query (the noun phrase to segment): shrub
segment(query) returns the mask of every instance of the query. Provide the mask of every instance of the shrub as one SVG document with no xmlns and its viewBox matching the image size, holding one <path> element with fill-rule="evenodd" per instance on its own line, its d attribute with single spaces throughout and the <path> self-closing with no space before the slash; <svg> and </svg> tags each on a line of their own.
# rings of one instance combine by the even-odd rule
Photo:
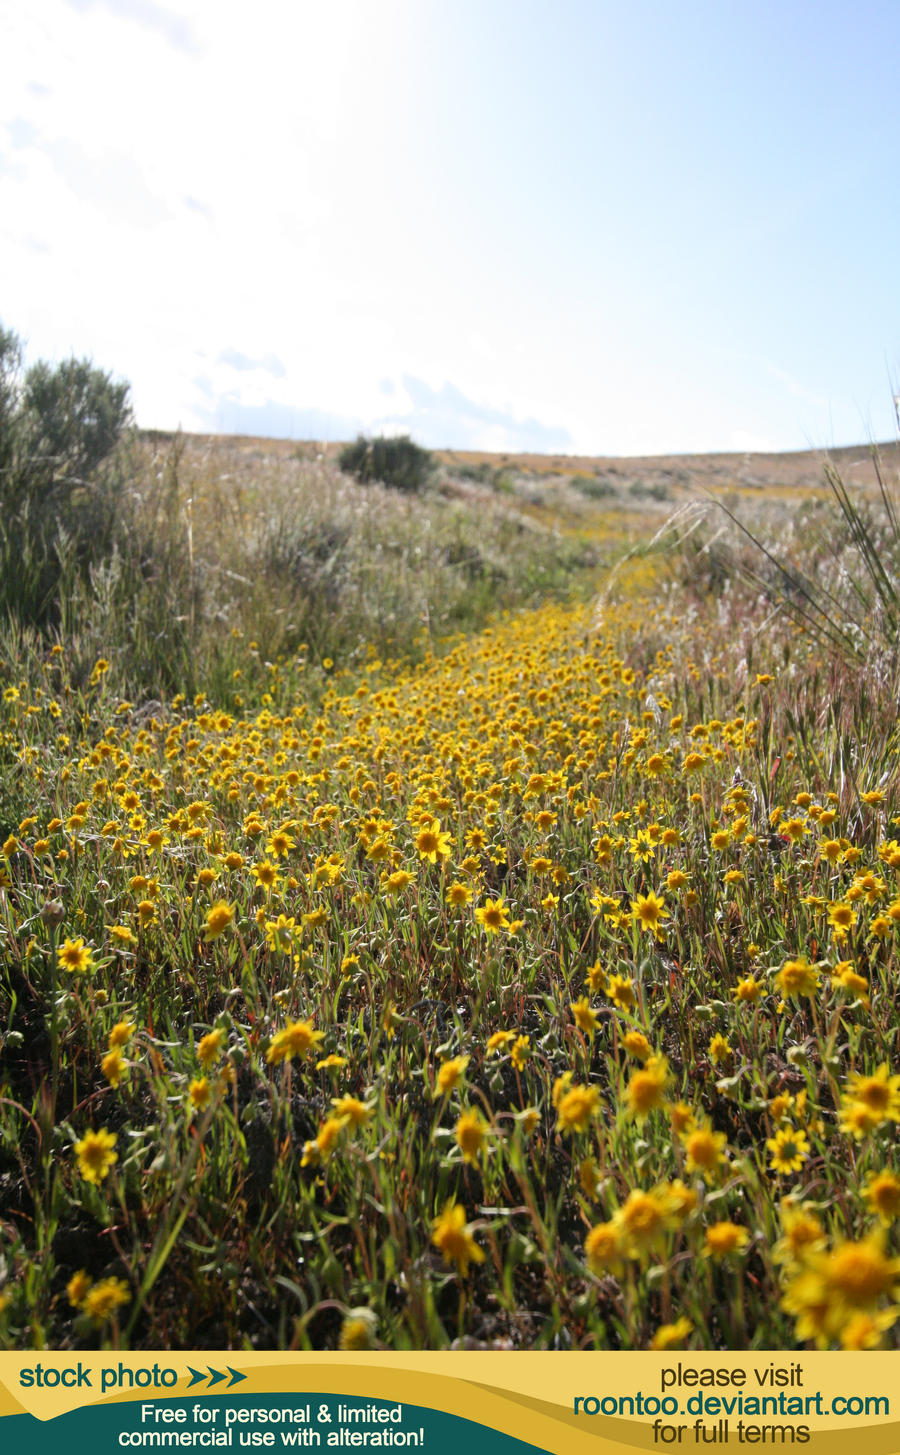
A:
<svg viewBox="0 0 900 1455">
<path fill-rule="evenodd" d="M 21 620 L 41 624 L 52 616 L 63 569 L 86 570 L 110 551 L 115 537 L 121 494 L 121 478 L 107 463 L 131 418 L 129 386 L 83 360 L 72 359 L 55 366 L 39 361 L 22 375 L 22 349 L 16 334 L 0 327 L 0 565 L 3 584 L 1 602 Z"/>
<path fill-rule="evenodd" d="M 465 462 L 453 464 L 453 471 L 460 479 L 483 484 L 490 483 L 494 472 L 491 465 L 487 460 L 476 464 Z"/>
<path fill-rule="evenodd" d="M 131 416 L 128 385 L 82 360 L 71 359 L 53 367 L 42 361 L 35 364 L 25 375 L 22 404 L 27 430 L 32 470 L 42 465 L 54 480 L 82 486 L 113 450 Z"/>
<path fill-rule="evenodd" d="M 662 482 L 635 480 L 629 486 L 629 493 L 636 498 L 645 499 L 663 502 L 671 499 L 671 492 L 668 486 Z"/>
<path fill-rule="evenodd" d="M 375 480 L 406 493 L 417 493 L 423 489 L 436 468 L 436 461 L 431 453 L 414 443 L 409 436 L 367 438 L 361 434 L 354 442 L 344 447 L 339 457 L 340 469 L 347 474 L 351 474 L 363 483 Z"/>
<path fill-rule="evenodd" d="M 571 476 L 571 485 L 578 493 L 590 500 L 599 501 L 617 497 L 618 493 L 615 485 L 605 476 L 599 475 L 595 477 Z"/>
<path fill-rule="evenodd" d="M 12 447 L 12 430 L 18 397 L 21 366 L 21 345 L 17 335 L 0 325 L 0 470 L 4 470 Z"/>
</svg>

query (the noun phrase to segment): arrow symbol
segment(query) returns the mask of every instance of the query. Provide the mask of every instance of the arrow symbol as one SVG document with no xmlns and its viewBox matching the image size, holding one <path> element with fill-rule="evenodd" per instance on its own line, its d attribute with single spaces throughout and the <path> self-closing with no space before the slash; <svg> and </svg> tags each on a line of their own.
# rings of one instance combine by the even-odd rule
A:
<svg viewBox="0 0 900 1455">
<path fill-rule="evenodd" d="M 235 1369 L 231 1366 L 226 1366 L 227 1374 L 215 1369 L 211 1366 L 207 1366 L 208 1374 L 188 1365 L 190 1376 L 188 1389 L 205 1380 L 209 1381 L 207 1388 L 212 1388 L 230 1376 L 227 1387 L 230 1388 L 246 1379 L 247 1375 Z"/>
</svg>

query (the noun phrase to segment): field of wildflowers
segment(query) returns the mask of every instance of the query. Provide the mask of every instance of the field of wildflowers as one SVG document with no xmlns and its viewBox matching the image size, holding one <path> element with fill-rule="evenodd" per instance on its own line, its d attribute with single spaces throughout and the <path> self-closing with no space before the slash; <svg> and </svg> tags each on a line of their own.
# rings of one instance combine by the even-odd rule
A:
<svg viewBox="0 0 900 1455">
<path fill-rule="evenodd" d="M 85 665 L 66 638 L 30 643 L 19 670 L 8 658 L 0 715 L 0 1041 L 0 1338 L 5 1347 L 334 1348 L 867 1348 L 897 1344 L 900 1076 L 897 998 L 900 872 L 895 643 L 850 565 L 837 521 L 836 584 L 816 575 L 836 614 L 848 580 L 859 619 L 839 616 L 847 642 L 827 637 L 797 590 L 740 569 L 740 539 L 726 555 L 691 526 L 597 573 L 593 597 L 503 611 L 465 635 L 429 638 L 406 666 L 384 660 L 375 644 L 338 666 L 325 653 L 327 626 L 266 662 L 253 641 L 232 643 L 231 683 L 147 702 L 108 657 Z M 877 545 L 886 581 L 892 580 L 890 528 Z"/>
</svg>

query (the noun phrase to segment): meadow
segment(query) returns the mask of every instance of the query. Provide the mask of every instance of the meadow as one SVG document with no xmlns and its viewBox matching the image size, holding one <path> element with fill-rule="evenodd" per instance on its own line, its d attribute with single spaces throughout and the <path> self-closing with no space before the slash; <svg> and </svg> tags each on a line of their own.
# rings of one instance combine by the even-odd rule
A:
<svg viewBox="0 0 900 1455">
<path fill-rule="evenodd" d="M 445 456 L 429 491 L 412 497 L 347 479 L 329 451 L 306 445 L 141 436 L 118 458 L 128 511 L 114 550 L 88 573 L 63 566 L 52 620 L 28 626 L 10 611 L 0 631 L 0 1340 L 5 1348 L 865 1348 L 898 1346 L 900 1189 L 898 665 L 896 454 L 814 463 L 814 479 L 727 462 L 704 468 Z"/>
</svg>

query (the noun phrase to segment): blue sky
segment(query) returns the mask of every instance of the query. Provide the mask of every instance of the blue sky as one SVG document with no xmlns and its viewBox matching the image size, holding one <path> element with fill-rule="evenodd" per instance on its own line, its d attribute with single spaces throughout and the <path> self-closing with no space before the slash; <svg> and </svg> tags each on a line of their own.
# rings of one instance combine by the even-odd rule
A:
<svg viewBox="0 0 900 1455">
<path fill-rule="evenodd" d="M 900 52 L 900 4 L 888 3 L 584 0 L 329 0 L 329 4 L 195 0 L 0 0 L 5 76 L 0 108 L 0 319 L 25 339 L 29 358 L 86 355 L 130 381 L 140 424 L 323 439 L 403 429 L 428 446 L 616 454 L 806 448 L 895 437 L 892 393 L 900 388 L 900 192 L 897 185 L 896 55 Z"/>
</svg>

